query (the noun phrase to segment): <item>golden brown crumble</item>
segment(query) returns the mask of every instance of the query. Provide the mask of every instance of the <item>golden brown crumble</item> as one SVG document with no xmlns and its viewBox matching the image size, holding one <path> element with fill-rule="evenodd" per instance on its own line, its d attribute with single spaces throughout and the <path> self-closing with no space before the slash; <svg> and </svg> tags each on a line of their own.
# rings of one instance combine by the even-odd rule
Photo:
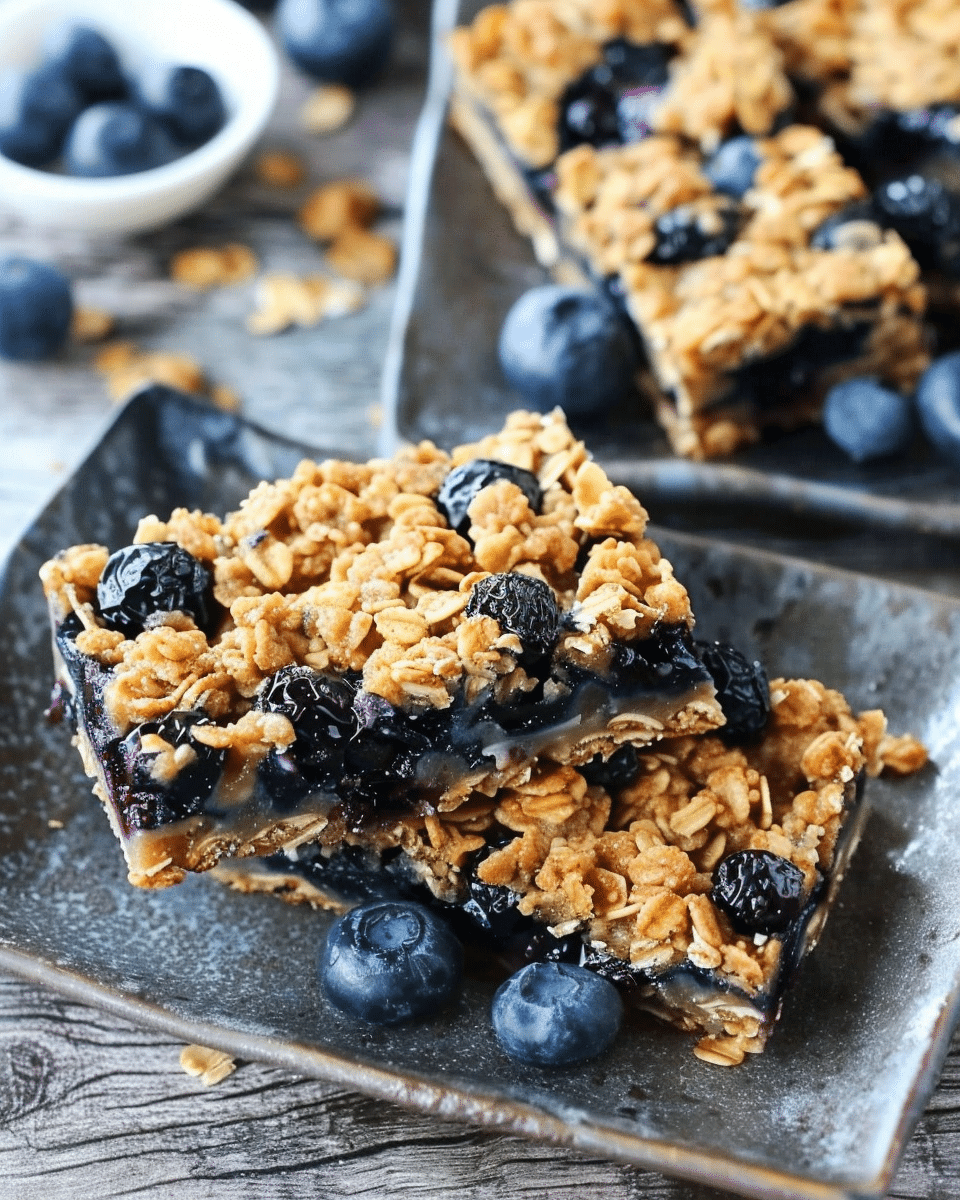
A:
<svg viewBox="0 0 960 1200">
<path fill-rule="evenodd" d="M 300 118 L 303 125 L 309 132 L 318 135 L 332 133 L 346 125 L 352 116 L 356 102 L 354 93 L 345 86 L 337 84 L 327 84 L 314 88 L 300 109 Z"/>
<path fill-rule="evenodd" d="M 363 290 L 354 283 L 336 280 L 317 274 L 300 277 L 291 273 L 275 273 L 263 276 L 258 282 L 256 290 L 256 309 L 247 317 L 246 326 L 251 335 L 264 336 L 277 334 L 293 326 L 313 327 L 325 319 L 347 315 L 362 308 L 367 300 Z"/>
<path fill-rule="evenodd" d="M 173 257 L 170 267 L 171 278 L 176 282 L 198 290 L 206 290 L 216 287 L 230 286 L 246 281 L 255 275 L 258 268 L 257 257 L 248 246 L 238 243 L 230 243 L 220 247 L 197 247 L 181 251 Z"/>
<path fill-rule="evenodd" d="M 284 189 L 296 188 L 305 180 L 307 171 L 303 160 L 293 152 L 281 150 L 263 151 L 255 160 L 254 169 L 257 179 L 268 186 Z"/>
<path fill-rule="evenodd" d="M 195 1044 L 184 1047 L 180 1054 L 179 1062 L 182 1069 L 189 1075 L 198 1077 L 205 1086 L 211 1086 L 217 1084 L 236 1070 L 236 1063 L 232 1057 L 224 1052 Z"/>
</svg>

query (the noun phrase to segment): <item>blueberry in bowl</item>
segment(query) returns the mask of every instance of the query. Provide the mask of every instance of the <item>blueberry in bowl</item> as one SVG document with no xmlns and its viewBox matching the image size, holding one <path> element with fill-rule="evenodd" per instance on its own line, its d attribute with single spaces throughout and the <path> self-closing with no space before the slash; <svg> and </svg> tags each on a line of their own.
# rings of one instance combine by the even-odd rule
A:
<svg viewBox="0 0 960 1200">
<path fill-rule="evenodd" d="M 223 127 L 227 116 L 226 106 L 220 89 L 210 73 L 197 66 L 155 62 L 140 73 L 136 81 L 136 97 L 139 107 L 158 121 L 178 144 L 187 148 L 196 147 L 208 141 Z"/>
<path fill-rule="evenodd" d="M 394 39 L 395 21 L 391 0 L 280 0 L 275 13 L 276 26 L 282 46 L 293 62 L 307 74 L 320 82 L 342 84 L 353 89 L 370 84 L 381 74 L 389 59 Z"/>
<path fill-rule="evenodd" d="M 126 102 L 106 102 L 87 107 L 77 119 L 68 136 L 64 152 L 64 167 L 70 175 L 92 178 L 120 176 L 137 173 L 165 165 L 178 157 L 178 148 L 163 125 L 148 113 Z"/>
<path fill-rule="evenodd" d="M 52 26 L 44 41 L 44 56 L 46 61 L 59 70 L 80 92 L 87 102 L 124 98 L 127 91 L 127 85 L 119 56 L 113 44 L 97 29 L 82 22 L 68 21 Z"/>
<path fill-rule="evenodd" d="M 73 312 L 71 283 L 60 270 L 52 265 L 18 257 L 0 259 L 0 358 L 19 361 L 37 361 L 49 358 L 56 354 L 67 341 Z"/>
<path fill-rule="evenodd" d="M 83 108 L 85 101 L 77 86 L 55 65 L 45 64 L 31 70 L 11 69 L 0 74 L 0 155 L 28 167 L 38 168 L 48 166 L 60 153 L 68 130 Z"/>
</svg>

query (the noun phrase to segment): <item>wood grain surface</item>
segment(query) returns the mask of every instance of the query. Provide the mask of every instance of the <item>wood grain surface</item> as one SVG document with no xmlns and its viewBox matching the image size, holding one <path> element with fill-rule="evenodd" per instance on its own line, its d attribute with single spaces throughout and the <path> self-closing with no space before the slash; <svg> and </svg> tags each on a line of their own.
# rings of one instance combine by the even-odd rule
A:
<svg viewBox="0 0 960 1200">
<path fill-rule="evenodd" d="M 0 976 L 0 1200 L 58 1200 L 136 1196 L 192 1200 L 345 1200 L 363 1197 L 434 1200 L 575 1200 L 721 1200 L 725 1193 L 673 1181 L 652 1173 L 411 1113 L 328 1084 L 250 1062 L 210 1089 L 179 1067 L 181 1045 L 26 983 Z M 198 295 L 170 282 L 167 261 L 178 248 L 237 240 L 254 247 L 264 270 L 319 270 L 322 255 L 297 228 L 292 216 L 312 184 L 356 175 L 371 181 L 388 206 L 378 229 L 399 237 L 411 137 L 422 98 L 430 21 L 426 0 L 401 0 L 401 34 L 388 77 L 361 98 L 356 116 L 346 130 L 320 139 L 305 135 L 297 117 L 309 85 L 287 68 L 280 103 L 263 145 L 297 150 L 309 163 L 310 182 L 290 195 L 264 188 L 247 169 L 201 213 L 157 234 L 121 241 L 92 241 L 60 231 L 28 230 L 0 213 L 0 253 L 24 253 L 63 264 L 75 281 L 78 299 L 116 314 L 119 334 L 152 349 L 184 350 L 197 358 L 214 380 L 238 391 L 246 414 L 271 428 L 364 458 L 376 448 L 376 404 L 394 287 L 376 289 L 364 311 L 312 330 L 253 340 L 243 326 L 254 302 L 252 284 Z M 37 510 L 94 443 L 114 410 L 87 349 L 72 347 L 53 363 L 34 366 L 0 365 L 0 552 L 7 550 Z M 908 1146 L 889 1196 L 924 1200 L 960 1198 L 960 1042 L 956 1042 L 937 1091 Z"/>
</svg>

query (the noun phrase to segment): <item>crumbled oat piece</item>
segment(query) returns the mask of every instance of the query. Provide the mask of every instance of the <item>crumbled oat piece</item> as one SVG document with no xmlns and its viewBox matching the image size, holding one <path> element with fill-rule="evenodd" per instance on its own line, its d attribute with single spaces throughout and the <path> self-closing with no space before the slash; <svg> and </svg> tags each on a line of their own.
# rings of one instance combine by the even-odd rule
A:
<svg viewBox="0 0 960 1200">
<path fill-rule="evenodd" d="M 204 1086 L 211 1086 L 220 1082 L 236 1070 L 235 1060 L 227 1053 L 199 1045 L 193 1044 L 185 1047 L 181 1052 L 179 1061 L 182 1069 L 189 1075 L 199 1077 Z"/>
<path fill-rule="evenodd" d="M 298 214 L 298 220 L 301 227 L 312 239 L 319 241 L 331 241 L 348 228 L 367 228 L 375 219 L 380 209 L 380 201 L 373 189 L 361 180 L 348 179 L 331 182 L 316 189 L 303 204 Z"/>
<path fill-rule="evenodd" d="M 262 152 L 255 161 L 254 168 L 257 179 L 268 186 L 286 189 L 298 187 L 306 177 L 306 168 L 301 158 L 293 152 L 278 150 Z"/>
<path fill-rule="evenodd" d="M 334 84 L 326 84 L 314 89 L 299 111 L 301 122 L 309 132 L 319 135 L 333 132 L 343 127 L 350 119 L 353 113 L 356 101 L 353 92 L 345 86 Z"/>
<path fill-rule="evenodd" d="M 47 825 L 51 830 L 59 830 L 64 828 L 64 822 L 54 818 L 48 818 Z"/>
<path fill-rule="evenodd" d="M 101 341 L 112 333 L 115 327 L 115 319 L 113 315 L 103 310 L 78 305 L 74 310 L 71 325 L 71 338 L 78 343 L 89 343 Z"/>
<path fill-rule="evenodd" d="M 397 248 L 393 241 L 387 237 L 358 227 L 347 227 L 338 234 L 327 251 L 326 260 L 331 267 L 346 278 L 372 286 L 384 283 L 392 277 L 396 268 L 397 258 Z"/>
<path fill-rule="evenodd" d="M 242 407 L 242 402 L 238 394 L 226 385 L 214 384 L 210 392 L 210 398 L 214 405 L 222 411 L 230 413 L 238 413 Z"/>
<path fill-rule="evenodd" d="M 257 288 L 257 308 L 247 319 L 247 328 L 253 335 L 264 336 L 279 333 L 293 326 L 310 327 L 318 324 L 324 319 L 346 315 L 359 310 L 365 302 L 364 290 L 352 284 L 333 280 L 321 275 L 299 277 L 292 274 L 279 273 L 262 277 Z"/>
<path fill-rule="evenodd" d="M 198 247 L 182 251 L 176 254 L 171 262 L 170 273 L 174 281 L 198 290 L 234 285 L 246 281 L 256 273 L 258 264 L 254 252 L 244 244 L 231 243 L 220 247 Z"/>
<path fill-rule="evenodd" d="M 117 401 L 123 400 L 148 383 L 165 384 L 185 392 L 201 395 L 207 394 L 209 385 L 203 369 L 191 356 L 164 351 L 144 352 L 131 342 L 117 342 L 107 346 L 95 357 L 94 367 L 106 377 L 109 394 Z"/>
</svg>

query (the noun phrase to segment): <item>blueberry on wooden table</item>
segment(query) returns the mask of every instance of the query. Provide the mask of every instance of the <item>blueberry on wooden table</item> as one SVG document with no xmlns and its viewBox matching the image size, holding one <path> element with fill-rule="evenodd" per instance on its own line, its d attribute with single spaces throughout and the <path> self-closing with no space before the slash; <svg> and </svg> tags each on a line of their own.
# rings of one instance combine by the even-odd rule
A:
<svg viewBox="0 0 960 1200">
<path fill-rule="evenodd" d="M 49 30 L 44 40 L 44 54 L 46 62 L 55 65 L 77 87 L 88 102 L 120 98 L 125 95 L 127 87 L 119 57 L 114 47 L 96 28 L 80 23 L 67 21 L 58 24 Z"/>
<path fill-rule="evenodd" d="M 921 378 L 916 389 L 916 404 L 921 423 L 928 438 L 937 448 L 956 468 L 960 469 L 960 352 L 953 352 L 934 361 Z"/>
<path fill-rule="evenodd" d="M 729 917 L 735 929 L 741 933 L 767 935 L 783 931 L 799 916 L 805 905 L 803 872 L 790 860 L 766 850 L 748 849 L 735 852 L 722 859 L 714 871 L 711 901 Z"/>
<path fill-rule="evenodd" d="M 623 1005 L 615 986 L 600 976 L 575 964 L 549 961 L 531 963 L 506 980 L 497 990 L 492 1004 L 492 1018 L 495 1034 L 509 1056 L 523 1063 L 545 1067 L 567 1066 L 595 1057 L 608 1048 L 618 1033 L 623 1015 Z"/>
<path fill-rule="evenodd" d="M 213 610 L 211 569 L 177 544 L 172 542 L 136 543 L 114 552 L 107 561 L 98 584 L 97 597 L 99 615 L 108 628 L 118 630 L 131 637 L 142 631 L 151 615 L 160 613 L 183 612 L 190 616 L 201 629 L 207 629 Z"/>
<path fill-rule="evenodd" d="M 899 454 L 907 450 L 913 438 L 913 423 L 910 399 L 893 390 L 884 387 L 872 378 L 856 378 L 836 385 L 828 392 L 823 409 L 823 425 L 830 439 L 858 464 Z"/>
<path fill-rule="evenodd" d="M 391 0 L 279 0 L 275 17 L 280 42 L 289 57 L 306 73 L 320 82 L 342 84 L 348 87 L 362 87 L 374 81 L 386 66 L 393 44 L 395 21 Z"/>
<path fill-rule="evenodd" d="M 434 1013 L 454 1001 L 461 987 L 463 956 L 461 944 L 439 917 L 420 904 L 397 901 L 374 901 L 356 907 L 337 920 L 331 928 L 320 957 L 319 973 L 321 985 L 330 1002 L 348 1015 L 374 1023 L 392 1025 Z"/>
<path fill-rule="evenodd" d="M 524 493 L 531 508 L 535 513 L 539 512 L 542 500 L 541 488 L 535 475 L 531 472 L 508 463 L 486 459 L 473 459 L 451 470 L 444 480 L 435 499 L 438 508 L 445 517 L 450 527 L 466 537 L 470 526 L 468 510 L 476 496 L 485 488 L 503 480 L 513 483 Z"/>
<path fill-rule="evenodd" d="M 153 63 L 139 74 L 136 81 L 136 99 L 139 107 L 156 119 L 181 146 L 189 148 L 197 147 L 212 138 L 224 125 L 227 115 L 226 106 L 220 89 L 215 80 L 207 71 L 195 66 L 164 63 Z"/>
<path fill-rule="evenodd" d="M 568 416 L 596 415 L 635 390 L 636 353 L 625 322 L 612 303 L 598 292 L 560 285 L 542 285 L 525 292 L 508 311 L 499 336 L 498 355 L 506 379 L 529 407 L 542 412 L 560 406 Z"/>
<path fill-rule="evenodd" d="M 64 152 L 64 167 L 69 174 L 81 177 L 111 177 L 137 173 L 164 165 L 174 160 L 182 152 L 175 144 L 165 127 L 153 116 L 126 102 L 106 102 L 90 106 L 81 113 L 70 130 Z"/>
<path fill-rule="evenodd" d="M 84 106 L 84 98 L 77 87 L 57 65 L 45 64 L 33 70 L 11 69 L 0 75 L 0 151 L 5 157 L 28 167 L 44 167 L 59 156 L 69 129 Z"/>
<path fill-rule="evenodd" d="M 11 360 L 36 361 L 49 358 L 56 354 L 68 339 L 73 312 L 73 302 L 70 282 L 62 272 L 54 266 L 18 257 L 0 259 L 0 357 Z"/>
</svg>

